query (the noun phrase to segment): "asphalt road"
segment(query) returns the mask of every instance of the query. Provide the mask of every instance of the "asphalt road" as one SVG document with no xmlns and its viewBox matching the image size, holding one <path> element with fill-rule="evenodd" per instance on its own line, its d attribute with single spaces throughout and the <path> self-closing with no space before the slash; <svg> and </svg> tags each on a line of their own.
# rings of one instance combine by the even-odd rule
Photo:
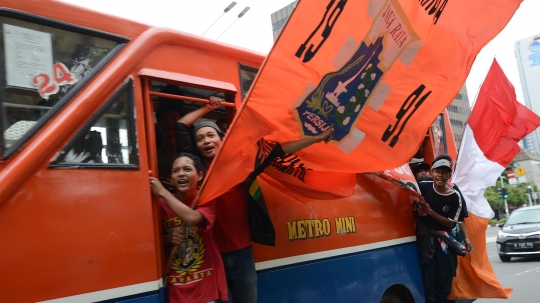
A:
<svg viewBox="0 0 540 303">
<path fill-rule="evenodd" d="M 488 227 L 486 234 L 487 249 L 489 258 L 496 275 L 503 286 L 513 288 L 513 292 L 508 300 L 496 299 L 479 299 L 474 303 L 497 303 L 501 302 L 510 303 L 540 303 L 540 257 L 530 258 L 514 258 L 509 262 L 502 262 L 499 258 L 497 253 L 495 239 L 500 228 L 494 227 Z"/>
</svg>

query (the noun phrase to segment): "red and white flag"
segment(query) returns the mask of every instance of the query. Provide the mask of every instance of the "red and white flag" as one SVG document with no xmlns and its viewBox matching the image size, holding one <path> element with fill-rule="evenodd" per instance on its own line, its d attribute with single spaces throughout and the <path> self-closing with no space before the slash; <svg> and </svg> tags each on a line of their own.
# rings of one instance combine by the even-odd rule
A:
<svg viewBox="0 0 540 303">
<path fill-rule="evenodd" d="M 465 220 L 470 239 L 474 247 L 474 252 L 465 258 L 460 258 L 456 278 L 453 283 L 451 298 L 461 299 L 480 298 L 509 298 L 511 288 L 503 288 L 495 276 L 487 255 L 485 233 L 489 220 L 494 214 L 488 202 L 484 196 L 484 192 L 487 187 L 495 185 L 496 181 L 515 156 L 520 152 L 519 141 L 540 126 L 540 117 L 517 101 L 514 89 L 495 59 L 483 84 L 465 130 L 459 153 L 453 182 L 459 186 L 466 201 L 470 217 Z"/>
</svg>

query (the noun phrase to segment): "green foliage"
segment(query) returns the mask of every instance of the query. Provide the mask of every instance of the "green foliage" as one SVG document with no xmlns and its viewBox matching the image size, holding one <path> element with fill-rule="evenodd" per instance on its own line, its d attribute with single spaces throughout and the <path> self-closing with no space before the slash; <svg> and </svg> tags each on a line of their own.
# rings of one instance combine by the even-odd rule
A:
<svg viewBox="0 0 540 303">
<path fill-rule="evenodd" d="M 529 202 L 528 198 L 527 187 L 530 183 L 522 183 L 515 185 L 509 185 L 506 181 L 504 185 L 508 192 L 508 197 L 507 201 L 509 209 L 512 209 L 521 207 Z M 499 195 L 498 188 L 501 188 L 501 183 L 499 179 L 494 186 L 486 188 L 485 194 L 484 194 L 492 209 L 498 209 L 501 214 L 504 213 L 504 200 Z M 537 186 L 533 184 L 533 191 L 538 192 Z M 502 173 L 505 175 L 507 173 Z"/>
<path fill-rule="evenodd" d="M 504 224 L 507 220 L 507 218 L 503 218 L 499 220 L 499 224 Z"/>
</svg>

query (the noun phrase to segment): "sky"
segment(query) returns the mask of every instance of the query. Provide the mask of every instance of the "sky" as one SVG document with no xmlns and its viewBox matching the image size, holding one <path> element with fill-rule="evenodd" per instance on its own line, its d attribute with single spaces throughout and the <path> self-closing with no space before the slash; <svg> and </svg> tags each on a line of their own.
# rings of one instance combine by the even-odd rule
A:
<svg viewBox="0 0 540 303">
<path fill-rule="evenodd" d="M 271 19 L 271 14 L 291 3 L 294 0 L 234 0 L 238 3 L 227 13 L 222 12 L 233 0 L 144 0 L 62 0 L 65 2 L 155 26 L 167 27 L 198 35 L 204 34 L 205 37 L 267 54 L 271 49 L 273 42 Z M 474 101 L 494 57 L 496 58 L 505 73 L 516 89 L 517 101 L 524 102 L 514 51 L 514 43 L 518 40 L 540 34 L 540 0 L 525 0 L 504 30 L 479 53 L 466 82 L 470 103 Z M 236 17 L 246 6 L 250 7 L 249 11 L 241 18 Z"/>
</svg>

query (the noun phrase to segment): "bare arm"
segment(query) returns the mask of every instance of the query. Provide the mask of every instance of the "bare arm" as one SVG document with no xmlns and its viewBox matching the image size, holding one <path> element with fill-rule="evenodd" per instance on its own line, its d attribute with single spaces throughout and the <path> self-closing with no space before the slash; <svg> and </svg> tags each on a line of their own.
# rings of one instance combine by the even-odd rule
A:
<svg viewBox="0 0 540 303">
<path fill-rule="evenodd" d="M 466 230 L 466 225 L 463 221 L 463 223 L 458 223 L 460 229 L 462 233 L 467 251 L 468 253 L 472 253 L 473 251 L 473 247 L 472 243 L 469 238 L 467 228 Z"/>
<path fill-rule="evenodd" d="M 281 143 L 281 146 L 285 154 L 294 153 L 305 148 L 310 146 L 310 145 L 324 141 L 327 143 L 331 140 L 334 130 L 333 126 L 321 134 L 317 136 L 312 137 L 308 137 L 303 139 Z"/>
<path fill-rule="evenodd" d="M 221 106 L 222 99 L 217 97 L 211 96 L 210 98 L 209 96 L 210 103 L 203 106 L 198 109 L 191 112 L 187 114 L 182 117 L 177 121 L 186 125 L 189 126 L 193 125 L 197 120 L 209 112 L 218 108 Z"/>
<path fill-rule="evenodd" d="M 177 199 L 174 195 L 164 188 L 160 181 L 156 178 L 150 177 L 150 182 L 153 194 L 160 197 L 164 199 L 167 204 L 174 212 L 182 222 L 184 222 L 189 226 L 193 226 L 201 222 L 204 218 L 201 213 L 196 210 L 194 210 Z"/>
</svg>

